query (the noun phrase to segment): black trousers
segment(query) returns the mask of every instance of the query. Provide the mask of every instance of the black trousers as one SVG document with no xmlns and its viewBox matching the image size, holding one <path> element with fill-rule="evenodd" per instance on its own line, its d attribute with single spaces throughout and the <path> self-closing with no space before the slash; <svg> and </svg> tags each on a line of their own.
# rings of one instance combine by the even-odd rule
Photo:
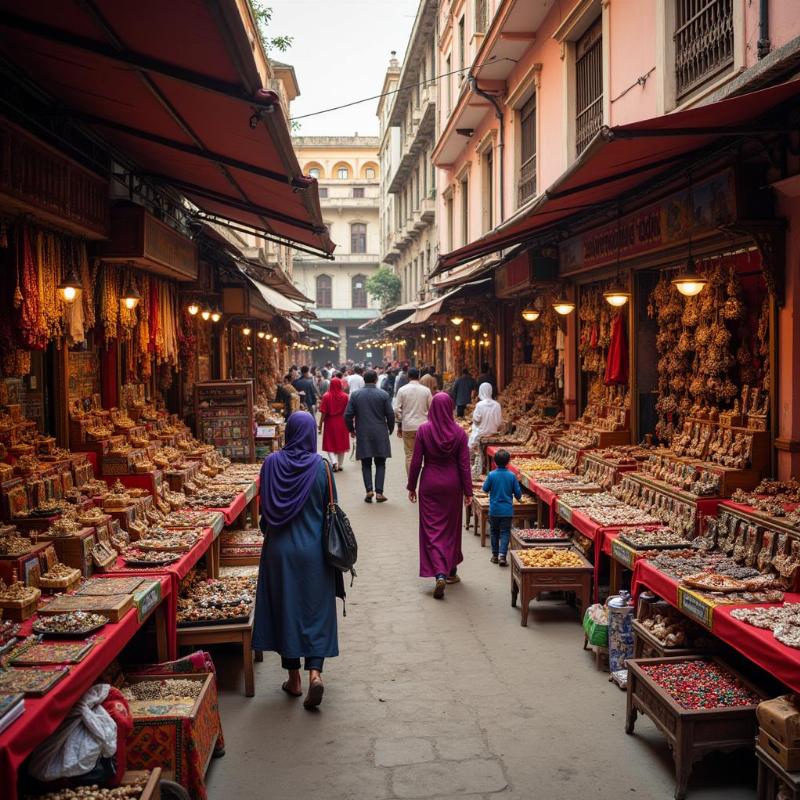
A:
<svg viewBox="0 0 800 800">
<path fill-rule="evenodd" d="M 375 476 L 374 489 L 378 494 L 383 494 L 386 465 L 386 458 L 377 457 L 375 458 L 365 458 L 361 460 L 362 475 L 366 491 L 369 492 L 373 491 L 372 465 L 374 460 L 375 466 Z"/>
<path fill-rule="evenodd" d="M 315 670 L 322 672 L 323 669 L 324 657 L 305 657 L 305 670 Z M 282 668 L 286 670 L 299 670 L 301 666 L 300 658 L 289 658 L 281 657 Z"/>
<path fill-rule="evenodd" d="M 462 405 L 458 405 L 456 409 L 456 413 L 458 417 L 462 418 L 465 416 L 466 404 Z"/>
</svg>

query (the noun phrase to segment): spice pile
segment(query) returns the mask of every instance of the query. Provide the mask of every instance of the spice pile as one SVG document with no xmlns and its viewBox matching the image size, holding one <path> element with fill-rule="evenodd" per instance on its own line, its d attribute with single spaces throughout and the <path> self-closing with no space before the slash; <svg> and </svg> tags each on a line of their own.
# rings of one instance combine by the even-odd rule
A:
<svg viewBox="0 0 800 800">
<path fill-rule="evenodd" d="M 208 579 L 197 573 L 190 573 L 182 586 L 178 602 L 178 624 L 189 625 L 207 622 L 215 624 L 237 622 L 250 616 L 254 600 L 257 581 L 255 577 L 237 576 L 228 576 L 216 579 Z"/>
<path fill-rule="evenodd" d="M 203 687 L 203 681 L 186 679 L 170 679 L 148 680 L 130 684 L 122 688 L 121 692 L 128 702 L 133 717 L 151 716 L 180 715 L 184 716 L 190 714 Z"/>
<path fill-rule="evenodd" d="M 527 568 L 547 569 L 556 568 L 563 569 L 587 566 L 578 554 L 568 549 L 542 548 L 515 551 L 522 565 Z"/>
<path fill-rule="evenodd" d="M 692 710 L 728 707 L 753 706 L 761 702 L 762 698 L 746 686 L 734 675 L 716 662 L 704 660 L 651 664 L 642 664 L 641 668 L 653 681 L 666 690 L 669 695 L 684 709 Z"/>
<path fill-rule="evenodd" d="M 83 786 L 72 788 L 66 788 L 40 795 L 28 795 L 26 800 L 136 800 L 140 798 L 146 786 L 150 776 L 149 772 L 136 778 L 134 782 L 114 788 L 104 788 L 97 785 Z"/>
<path fill-rule="evenodd" d="M 788 646 L 800 649 L 800 603 L 791 604 L 787 603 L 781 606 L 765 608 L 759 607 L 735 609 L 731 611 L 731 616 L 735 619 L 765 630 L 771 630 L 777 640 Z"/>
<path fill-rule="evenodd" d="M 643 550 L 665 548 L 689 548 L 692 543 L 681 534 L 669 528 L 661 528 L 653 530 L 633 529 L 620 532 L 620 540 L 634 548 Z"/>
<path fill-rule="evenodd" d="M 548 540 L 568 542 L 571 538 L 568 532 L 558 528 L 554 529 L 527 528 L 529 529 L 519 529 L 514 532 L 522 542 L 530 542 Z"/>
<path fill-rule="evenodd" d="M 81 611 L 73 611 L 36 619 L 32 627 L 33 632 L 37 634 L 74 636 L 88 633 L 109 622 L 108 618 L 98 613 Z"/>
<path fill-rule="evenodd" d="M 564 471 L 563 465 L 557 462 L 547 458 L 518 457 L 512 460 L 512 465 L 520 471 L 528 473 L 540 471 Z"/>
</svg>

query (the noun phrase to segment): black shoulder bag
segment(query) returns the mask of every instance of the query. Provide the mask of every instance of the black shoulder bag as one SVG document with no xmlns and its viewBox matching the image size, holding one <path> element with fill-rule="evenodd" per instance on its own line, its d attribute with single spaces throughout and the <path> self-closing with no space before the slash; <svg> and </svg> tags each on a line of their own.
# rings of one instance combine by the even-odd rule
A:
<svg viewBox="0 0 800 800">
<path fill-rule="evenodd" d="M 326 460 L 325 465 L 328 480 L 329 500 L 324 519 L 323 541 L 326 559 L 329 564 L 341 572 L 351 572 L 351 587 L 353 580 L 357 575 L 354 569 L 358 552 L 357 542 L 348 518 L 342 509 L 337 504 L 334 496 L 332 475 L 330 466 Z"/>
</svg>

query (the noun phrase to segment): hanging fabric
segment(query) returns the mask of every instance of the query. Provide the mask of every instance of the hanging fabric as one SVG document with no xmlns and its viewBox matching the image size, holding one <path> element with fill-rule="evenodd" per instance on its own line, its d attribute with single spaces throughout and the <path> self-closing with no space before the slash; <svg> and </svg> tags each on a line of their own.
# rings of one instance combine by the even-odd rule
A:
<svg viewBox="0 0 800 800">
<path fill-rule="evenodd" d="M 607 355 L 604 381 L 605 385 L 627 385 L 629 378 L 629 368 L 628 343 L 623 313 L 618 313 L 614 318 L 611 324 L 610 344 Z"/>
</svg>

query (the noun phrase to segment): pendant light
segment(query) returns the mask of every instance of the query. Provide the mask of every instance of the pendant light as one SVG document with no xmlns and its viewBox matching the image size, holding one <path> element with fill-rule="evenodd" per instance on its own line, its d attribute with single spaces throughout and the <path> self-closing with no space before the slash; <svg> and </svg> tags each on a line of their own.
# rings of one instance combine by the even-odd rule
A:
<svg viewBox="0 0 800 800">
<path fill-rule="evenodd" d="M 456 342 L 460 342 L 462 338 L 460 335 L 456 335 L 454 338 L 454 339 Z"/>
<path fill-rule="evenodd" d="M 263 330 L 259 330 L 257 333 L 257 336 L 258 338 L 263 340 L 265 338 L 266 334 Z"/>
<path fill-rule="evenodd" d="M 626 304 L 632 295 L 622 283 L 620 271 L 621 251 L 621 230 L 619 210 L 618 210 L 617 244 L 616 267 L 616 277 L 610 288 L 603 292 L 603 296 L 608 304 L 616 308 L 620 308 Z"/>
<path fill-rule="evenodd" d="M 471 330 L 474 332 L 478 332 L 481 328 L 481 324 L 478 322 L 473 322 L 470 326 Z"/>
<path fill-rule="evenodd" d="M 192 301 L 187 308 L 188 313 L 192 316 L 196 316 L 200 310 L 199 306 L 196 302 Z"/>
<path fill-rule="evenodd" d="M 204 321 L 208 321 L 211 316 L 211 310 L 207 308 L 205 308 L 201 311 L 200 315 L 201 317 Z"/>
<path fill-rule="evenodd" d="M 527 306 L 521 313 L 523 319 L 527 322 L 535 322 L 540 316 L 540 312 L 536 309 L 531 306 Z"/>
<path fill-rule="evenodd" d="M 693 257 L 690 252 L 685 268 L 671 281 L 681 294 L 688 297 L 695 296 L 701 292 L 708 282 L 706 277 L 700 274 L 695 267 L 695 262 Z"/>
<path fill-rule="evenodd" d="M 459 326 L 461 325 L 463 321 L 463 317 L 456 315 L 452 317 L 451 318 L 451 323 L 455 326 Z"/>
<path fill-rule="evenodd" d="M 219 322 L 221 318 L 222 314 L 219 309 L 215 307 L 210 314 L 211 321 L 215 323 Z"/>
<path fill-rule="evenodd" d="M 553 309 L 560 315 L 567 316 L 575 310 L 576 304 L 565 296 L 565 292 L 562 290 L 560 296 L 555 299 L 552 304 Z"/>
<path fill-rule="evenodd" d="M 69 305 L 76 300 L 83 288 L 79 277 L 75 269 L 74 265 L 71 265 L 68 272 L 58 286 L 58 290 L 62 300 Z"/>
<path fill-rule="evenodd" d="M 243 327 L 241 330 L 242 335 L 246 337 L 250 336 L 251 332 L 251 328 L 247 327 Z"/>
<path fill-rule="evenodd" d="M 121 298 L 122 303 L 126 309 L 132 311 L 137 307 L 141 299 L 141 295 L 138 290 L 132 277 L 129 274 L 127 282 L 127 287 Z"/>
<path fill-rule="evenodd" d="M 688 249 L 688 257 L 684 268 L 671 282 L 681 294 L 688 297 L 695 296 L 701 292 L 708 282 L 706 278 L 697 271 L 692 253 L 693 199 L 693 187 L 690 172 L 689 179 L 689 188 L 687 194 Z"/>
</svg>

